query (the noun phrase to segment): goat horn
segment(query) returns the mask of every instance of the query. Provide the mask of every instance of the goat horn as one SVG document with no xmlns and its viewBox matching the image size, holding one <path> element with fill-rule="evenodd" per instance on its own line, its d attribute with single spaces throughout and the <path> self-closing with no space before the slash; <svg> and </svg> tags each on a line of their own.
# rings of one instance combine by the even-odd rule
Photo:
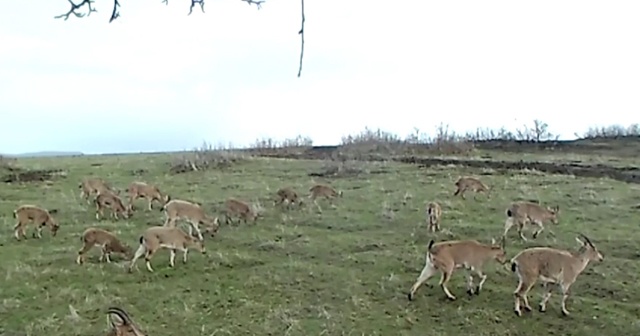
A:
<svg viewBox="0 0 640 336">
<path fill-rule="evenodd" d="M 581 233 L 579 235 L 584 239 L 587 244 L 588 244 L 592 247 L 594 247 L 590 239 L 585 235 Z"/>
<path fill-rule="evenodd" d="M 117 307 L 109 307 L 107 311 L 108 314 L 114 314 L 118 316 L 126 323 L 131 323 L 131 319 L 127 313 L 122 309 Z"/>
</svg>

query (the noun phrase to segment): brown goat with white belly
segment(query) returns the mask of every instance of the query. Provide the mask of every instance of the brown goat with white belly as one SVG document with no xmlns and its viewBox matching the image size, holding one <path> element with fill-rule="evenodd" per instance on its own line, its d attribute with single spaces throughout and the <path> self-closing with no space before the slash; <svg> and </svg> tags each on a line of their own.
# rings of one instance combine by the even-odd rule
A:
<svg viewBox="0 0 640 336">
<path fill-rule="evenodd" d="M 466 268 L 469 272 L 468 276 L 467 289 L 468 294 L 478 294 L 487 278 L 482 269 L 485 262 L 493 259 L 502 264 L 506 263 L 506 253 L 504 247 L 504 239 L 498 246 L 493 240 L 491 245 L 483 244 L 475 240 L 469 240 L 445 241 L 436 243 L 432 239 L 429 244 L 424 268 L 408 294 L 409 300 L 412 300 L 419 287 L 438 272 L 442 274 L 440 285 L 447 297 L 451 300 L 456 300 L 447 287 L 447 284 L 456 268 L 462 267 Z M 473 276 L 475 273 L 481 280 L 474 289 Z"/>
</svg>

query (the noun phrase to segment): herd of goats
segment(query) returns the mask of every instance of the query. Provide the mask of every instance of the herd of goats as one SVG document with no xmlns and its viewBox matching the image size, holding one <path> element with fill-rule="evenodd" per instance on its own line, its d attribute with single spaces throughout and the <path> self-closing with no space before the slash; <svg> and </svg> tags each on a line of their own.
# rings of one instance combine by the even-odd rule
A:
<svg viewBox="0 0 640 336">
<path fill-rule="evenodd" d="M 126 205 L 120 196 L 121 191 L 114 189 L 102 178 L 85 178 L 79 184 L 81 198 L 96 206 L 96 219 L 103 217 L 105 209 L 109 209 L 114 219 L 129 218 L 135 209 L 134 202 L 138 199 L 147 199 L 149 212 L 154 201 L 160 203 L 165 216 L 164 225 L 148 227 L 139 237 L 139 247 L 135 250 L 122 243 L 114 233 L 95 227 L 86 228 L 81 237 L 82 248 L 78 251 L 76 263 L 83 264 L 86 253 L 96 246 L 101 249 L 100 261 L 111 262 L 111 253 L 123 254 L 130 261 L 127 269 L 130 273 L 137 260 L 144 256 L 148 271 L 153 272 L 150 261 L 153 255 L 160 249 L 168 249 L 170 253 L 170 266 L 175 267 L 176 251 L 182 252 L 184 263 L 191 248 L 205 254 L 204 234 L 214 237 L 220 226 L 220 218 L 206 213 L 201 204 L 183 200 L 173 199 L 156 186 L 138 181 L 132 182 L 127 189 L 128 201 Z M 441 273 L 440 286 L 449 300 L 456 300 L 446 286 L 456 268 L 465 268 L 468 272 L 467 291 L 469 295 L 479 294 L 487 278 L 481 269 L 486 262 L 492 259 L 503 265 L 507 263 L 505 245 L 507 233 L 515 226 L 522 240 L 527 241 L 522 230 L 529 225 L 538 229 L 533 234 L 534 240 L 543 230 L 546 222 L 558 223 L 559 206 L 548 207 L 532 202 L 523 201 L 510 204 L 506 211 L 506 220 L 503 234 L 499 242 L 492 240 L 491 244 L 483 244 L 476 240 L 429 241 L 425 265 L 408 294 L 408 299 L 413 300 L 416 292 L 425 282 L 437 273 Z M 546 247 L 534 247 L 525 249 L 510 260 L 511 270 L 517 275 L 519 282 L 515 291 L 515 314 L 522 316 L 522 307 L 528 311 L 532 310 L 528 301 L 528 292 L 539 279 L 545 291 L 538 310 L 544 312 L 554 284 L 559 287 L 563 295 L 561 305 L 562 315 L 569 315 L 566 304 L 571 286 L 590 261 L 603 261 L 603 256 L 587 236 L 581 234 L 577 239 L 581 246 L 576 252 Z M 41 230 L 48 225 L 53 237 L 61 227 L 52 215 L 58 212 L 54 209 L 49 210 L 33 205 L 22 205 L 12 212 L 18 223 L 14 227 L 15 239 L 26 238 L 26 227 L 32 222 L 36 227 L 33 238 L 42 238 Z M 259 216 L 255 208 L 248 203 L 231 197 L 224 202 L 223 217 L 226 225 L 232 223 L 234 219 L 255 222 Z M 110 307 L 107 312 L 112 328 L 110 335 L 144 335 L 124 310 L 117 307 Z M 457 179 L 455 195 L 465 199 L 465 192 L 483 193 L 490 198 L 490 188 L 477 178 L 467 176 Z M 343 192 L 323 184 L 317 184 L 309 189 L 309 199 L 321 210 L 316 200 L 325 198 L 332 202 L 337 197 L 342 197 Z M 428 231 L 440 231 L 442 208 L 437 202 L 427 202 L 425 209 Z M 277 190 L 274 205 L 300 206 L 304 201 L 294 189 L 287 187 Z M 176 225 L 179 219 L 188 223 L 188 233 Z M 474 288 L 474 275 L 481 279 Z"/>
</svg>

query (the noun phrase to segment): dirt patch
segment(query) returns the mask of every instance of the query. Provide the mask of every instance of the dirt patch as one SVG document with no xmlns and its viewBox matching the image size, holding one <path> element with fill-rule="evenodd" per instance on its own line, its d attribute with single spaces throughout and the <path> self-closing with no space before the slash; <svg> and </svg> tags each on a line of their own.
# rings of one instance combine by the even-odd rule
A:
<svg viewBox="0 0 640 336">
<path fill-rule="evenodd" d="M 55 178 L 66 177 L 66 172 L 62 170 L 32 170 L 10 169 L 8 174 L 7 174 L 2 177 L 2 181 L 6 183 L 34 182 L 38 182 L 49 181 Z"/>
<path fill-rule="evenodd" d="M 415 164 L 422 168 L 446 165 L 458 165 L 475 168 L 489 168 L 497 170 L 535 170 L 550 174 L 571 175 L 580 177 L 609 178 L 628 183 L 640 183 L 640 169 L 636 167 L 614 167 L 603 165 L 582 165 L 570 163 L 529 162 L 521 161 L 516 162 L 512 161 L 469 160 L 445 159 L 410 157 L 404 157 L 393 160 L 404 163 Z"/>
</svg>

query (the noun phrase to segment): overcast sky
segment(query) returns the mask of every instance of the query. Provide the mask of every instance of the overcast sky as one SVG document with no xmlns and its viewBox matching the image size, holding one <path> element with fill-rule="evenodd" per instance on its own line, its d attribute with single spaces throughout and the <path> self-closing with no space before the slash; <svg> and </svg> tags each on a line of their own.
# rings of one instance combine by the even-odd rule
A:
<svg viewBox="0 0 640 336">
<path fill-rule="evenodd" d="M 246 145 L 261 137 L 286 138 L 301 134 L 311 136 L 317 144 L 334 144 L 345 134 L 355 133 L 367 126 L 406 135 L 416 128 L 431 133 L 440 121 L 461 132 L 482 126 L 515 128 L 536 118 L 549 122 L 552 131 L 568 138 L 592 125 L 639 122 L 640 108 L 640 1 L 458 1 L 306 0 L 305 55 L 302 78 L 296 78 L 299 53 L 300 1 L 267 0 L 260 11 L 240 0 L 208 1 L 203 15 L 198 9 L 188 17 L 189 0 L 169 0 L 168 7 L 159 0 L 122 1 L 121 17 L 109 25 L 112 0 L 95 0 L 99 12 L 81 19 L 56 20 L 52 17 L 67 10 L 67 0 L 7 1 L 0 12 L 0 109 L 3 127 L 0 133 L 0 153 L 16 153 L 46 150 L 75 150 L 87 153 L 152 151 L 189 149 L 205 141 Z"/>
</svg>

